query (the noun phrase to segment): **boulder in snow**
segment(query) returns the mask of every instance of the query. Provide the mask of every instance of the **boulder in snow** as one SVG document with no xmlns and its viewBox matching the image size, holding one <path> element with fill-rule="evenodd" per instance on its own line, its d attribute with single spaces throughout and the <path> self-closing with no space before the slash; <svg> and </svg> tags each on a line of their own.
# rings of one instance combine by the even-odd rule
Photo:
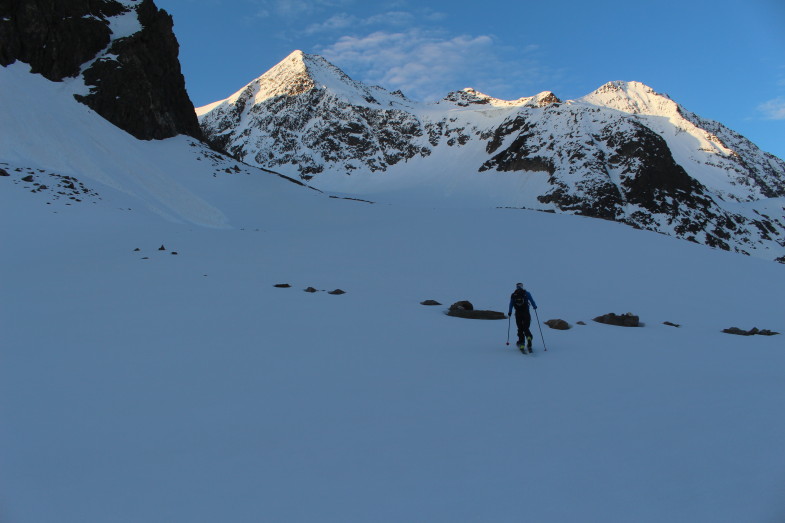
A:
<svg viewBox="0 0 785 523">
<path fill-rule="evenodd" d="M 448 316 L 470 319 L 476 319 L 493 320 L 504 319 L 507 317 L 504 313 L 500 312 L 485 310 L 475 310 L 470 301 L 460 301 L 451 305 L 447 313 Z"/>
<path fill-rule="evenodd" d="M 459 310 L 470 311 L 474 310 L 473 304 L 466 300 L 456 302 L 450 306 L 449 311 Z"/>
<path fill-rule="evenodd" d="M 568 322 L 564 320 L 560 319 L 552 319 L 544 322 L 547 326 L 553 329 L 558 330 L 568 330 L 571 328 Z"/>
<path fill-rule="evenodd" d="M 614 313 L 610 313 L 594 318 L 595 322 L 611 325 L 627 327 L 636 327 L 640 326 L 639 317 L 628 312 L 628 313 L 622 315 L 618 315 Z"/>
</svg>

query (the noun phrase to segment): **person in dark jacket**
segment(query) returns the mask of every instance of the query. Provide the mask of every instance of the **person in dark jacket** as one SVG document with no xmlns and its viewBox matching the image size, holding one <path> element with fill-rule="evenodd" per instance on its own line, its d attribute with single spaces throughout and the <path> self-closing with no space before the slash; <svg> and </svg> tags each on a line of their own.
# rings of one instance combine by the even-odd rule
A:
<svg viewBox="0 0 785 523">
<path fill-rule="evenodd" d="M 515 310 L 515 315 L 518 332 L 518 347 L 524 351 L 524 342 L 530 354 L 532 351 L 532 344 L 533 336 L 529 329 L 531 322 L 531 317 L 529 309 L 529 303 L 536 310 L 537 306 L 531 294 L 525 290 L 522 283 L 517 283 L 515 291 L 511 295 L 509 307 L 508 316 L 511 316 L 514 308 Z"/>
</svg>

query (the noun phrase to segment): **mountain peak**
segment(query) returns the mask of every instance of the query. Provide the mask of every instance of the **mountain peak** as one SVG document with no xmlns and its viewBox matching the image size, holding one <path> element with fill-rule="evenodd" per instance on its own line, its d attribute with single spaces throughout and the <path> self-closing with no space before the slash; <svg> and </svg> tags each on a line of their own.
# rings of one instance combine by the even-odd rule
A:
<svg viewBox="0 0 785 523">
<path fill-rule="evenodd" d="M 657 92 L 649 86 L 637 81 L 613 81 L 605 84 L 579 101 L 613 109 L 632 114 L 645 114 L 668 115 L 678 112 L 678 106 L 668 95 Z"/>
<path fill-rule="evenodd" d="M 342 99 L 349 103 L 357 105 L 376 106 L 380 105 L 393 106 L 405 103 L 406 99 L 402 93 L 390 93 L 379 87 L 370 87 L 360 82 L 355 81 L 340 69 L 321 56 L 307 53 L 296 49 L 269 70 L 227 98 L 196 109 L 197 115 L 201 116 L 225 104 L 241 106 L 241 110 L 279 96 L 293 97 L 317 90 L 324 92 Z"/>
</svg>

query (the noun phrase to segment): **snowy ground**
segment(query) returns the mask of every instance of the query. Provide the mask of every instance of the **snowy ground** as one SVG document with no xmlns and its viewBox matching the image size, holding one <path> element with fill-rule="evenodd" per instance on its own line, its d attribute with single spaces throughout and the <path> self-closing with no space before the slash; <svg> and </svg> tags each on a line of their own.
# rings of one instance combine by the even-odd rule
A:
<svg viewBox="0 0 785 523">
<path fill-rule="evenodd" d="M 517 210 L 446 209 L 333 199 L 268 174 L 219 174 L 204 151 L 181 139 L 144 143 L 95 131 L 94 175 L 82 179 L 101 199 L 79 202 L 32 191 L 13 168 L 25 160 L 0 147 L 9 177 L 0 177 L 0 246 L 2 342 L 0 353 L 0 519 L 5 523 L 73 522 L 456 521 L 775 523 L 785 520 L 785 419 L 785 347 L 782 336 L 741 338 L 719 332 L 727 326 L 785 331 L 783 266 L 597 220 Z M 561 317 L 575 326 L 564 333 L 544 327 L 546 353 L 538 331 L 533 358 L 507 346 L 507 321 L 456 320 L 418 302 L 470 300 L 479 308 L 505 311 L 515 282 L 524 281 L 538 303 L 540 321 Z M 631 330 L 597 324 L 590 319 L 606 312 L 639 314 L 646 327 Z M 66 175 L 76 175 L 78 155 L 66 166 L 54 155 L 33 167 Z M 26 148 L 40 147 L 21 118 L 10 136 L 27 136 Z M 306 286 L 348 292 L 341 296 L 302 292 Z M 132 146 L 134 161 L 110 163 Z M 142 182 L 122 186 L 126 167 Z M 84 109 L 89 130 L 101 125 Z"/>
</svg>

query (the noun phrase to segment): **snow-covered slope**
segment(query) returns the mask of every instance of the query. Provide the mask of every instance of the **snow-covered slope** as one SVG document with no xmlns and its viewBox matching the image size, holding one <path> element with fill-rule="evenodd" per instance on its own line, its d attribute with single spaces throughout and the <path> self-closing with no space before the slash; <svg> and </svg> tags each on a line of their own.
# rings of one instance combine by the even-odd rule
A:
<svg viewBox="0 0 785 523">
<path fill-rule="evenodd" d="M 0 519 L 13 523 L 334 521 L 338 522 L 479 521 L 698 523 L 776 522 L 783 519 L 785 358 L 781 336 L 744 338 L 720 333 L 727 326 L 785 331 L 783 265 L 704 247 L 606 221 L 524 210 L 377 204 L 329 197 L 216 154 L 187 138 L 141 143 L 73 100 L 71 84 L 47 82 L 19 64 L 0 70 L 0 100 L 18 102 L 0 104 L 0 273 Z M 524 356 L 506 345 L 508 322 L 460 320 L 418 302 L 471 300 L 476 307 L 505 311 L 515 281 L 524 281 L 538 303 L 535 356 Z M 640 314 L 644 328 L 626 329 L 593 323 L 595 315 L 629 311 Z M 537 321 L 560 317 L 573 324 L 571 331 L 538 330 Z M 302 292 L 309 285 L 321 290 L 344 289 L 345 295 Z"/>
<path fill-rule="evenodd" d="M 215 198 L 214 189 L 222 185 L 221 178 L 254 175 L 270 180 L 272 186 L 299 187 L 270 173 L 244 165 L 216 153 L 192 138 L 181 136 L 162 141 L 140 141 L 110 123 L 71 97 L 83 87 L 80 78 L 55 83 L 29 72 L 29 66 L 19 63 L 0 69 L 0 99 L 15 102 L 0 104 L 0 120 L 3 132 L 0 138 L 0 167 L 7 176 L 0 177 L 0 182 L 17 185 L 34 193 L 39 203 L 53 205 L 62 212 L 64 206 L 81 206 L 107 199 L 114 206 L 131 207 L 164 216 L 170 220 L 188 222 L 214 228 L 226 228 L 237 224 L 218 206 L 207 200 Z M 79 183 L 84 189 L 72 188 Z"/>
<path fill-rule="evenodd" d="M 502 101 L 471 89 L 455 92 L 436 104 L 423 104 L 406 99 L 401 93 L 392 93 L 354 81 L 322 58 L 297 51 L 230 98 L 197 110 L 204 133 L 212 143 L 246 162 L 309 180 L 316 187 L 388 202 L 430 201 L 436 205 L 517 207 L 580 214 L 610 219 L 704 244 L 773 259 L 785 256 L 785 163 L 717 123 L 704 120 L 648 87 L 637 82 L 612 82 L 581 99 L 563 102 L 550 92 L 514 101 Z"/>
</svg>

